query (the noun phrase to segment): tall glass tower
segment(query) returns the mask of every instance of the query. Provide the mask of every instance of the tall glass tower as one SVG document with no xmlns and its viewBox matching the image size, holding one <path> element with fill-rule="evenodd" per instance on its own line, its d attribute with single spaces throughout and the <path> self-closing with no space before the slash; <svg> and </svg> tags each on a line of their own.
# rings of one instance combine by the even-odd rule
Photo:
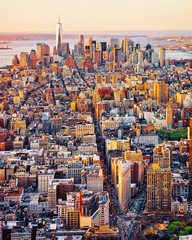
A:
<svg viewBox="0 0 192 240">
<path fill-rule="evenodd" d="M 56 26 L 56 51 L 57 49 L 59 56 L 62 52 L 62 25 L 60 21 L 60 15 L 59 17 L 59 21 Z"/>
</svg>

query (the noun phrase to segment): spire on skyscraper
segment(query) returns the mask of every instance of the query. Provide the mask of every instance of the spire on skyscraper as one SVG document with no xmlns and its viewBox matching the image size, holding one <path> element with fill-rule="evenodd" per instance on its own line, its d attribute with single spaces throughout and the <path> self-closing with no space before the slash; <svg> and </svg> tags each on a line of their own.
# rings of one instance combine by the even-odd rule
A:
<svg viewBox="0 0 192 240">
<path fill-rule="evenodd" d="M 60 21 L 60 12 L 59 15 L 59 21 L 56 26 L 56 50 L 58 51 L 58 55 L 60 55 L 62 50 L 62 25 Z"/>
<path fill-rule="evenodd" d="M 59 14 L 59 22 L 57 23 L 61 23 L 60 20 L 60 12 Z"/>
</svg>

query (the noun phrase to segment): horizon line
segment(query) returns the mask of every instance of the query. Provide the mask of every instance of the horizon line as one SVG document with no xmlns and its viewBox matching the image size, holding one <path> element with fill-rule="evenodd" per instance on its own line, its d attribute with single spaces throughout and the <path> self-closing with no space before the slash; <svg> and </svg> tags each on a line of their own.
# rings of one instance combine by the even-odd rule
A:
<svg viewBox="0 0 192 240">
<path fill-rule="evenodd" d="M 69 30 L 63 31 L 63 34 L 68 33 L 78 33 L 80 32 L 89 33 L 93 32 L 92 33 L 100 32 L 104 33 L 121 32 L 167 32 L 171 31 L 176 32 L 180 32 L 191 31 L 192 33 L 192 30 L 187 30 L 189 29 L 183 30 L 178 30 L 171 29 L 167 30 Z M 38 34 L 53 34 L 56 32 L 54 31 L 22 31 L 10 31 L 6 32 L 0 32 L 0 34 Z"/>
</svg>

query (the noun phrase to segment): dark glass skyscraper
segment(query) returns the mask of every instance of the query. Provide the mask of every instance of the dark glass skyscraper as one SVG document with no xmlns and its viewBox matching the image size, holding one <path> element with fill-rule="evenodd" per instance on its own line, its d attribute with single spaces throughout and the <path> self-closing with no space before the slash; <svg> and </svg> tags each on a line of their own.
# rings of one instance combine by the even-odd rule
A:
<svg viewBox="0 0 192 240">
<path fill-rule="evenodd" d="M 58 53 L 58 55 L 61 55 L 62 53 L 62 25 L 60 21 L 60 17 L 59 16 L 59 21 L 56 26 L 56 50 Z"/>
</svg>

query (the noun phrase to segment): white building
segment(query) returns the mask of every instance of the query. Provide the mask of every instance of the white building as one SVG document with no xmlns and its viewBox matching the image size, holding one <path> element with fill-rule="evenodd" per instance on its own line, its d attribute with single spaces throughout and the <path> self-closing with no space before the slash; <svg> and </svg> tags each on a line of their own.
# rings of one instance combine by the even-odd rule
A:
<svg viewBox="0 0 192 240">
<path fill-rule="evenodd" d="M 159 142 L 159 137 L 156 135 L 140 135 L 134 138 L 136 139 L 132 140 L 136 143 L 148 145 L 157 145 Z"/>
</svg>

